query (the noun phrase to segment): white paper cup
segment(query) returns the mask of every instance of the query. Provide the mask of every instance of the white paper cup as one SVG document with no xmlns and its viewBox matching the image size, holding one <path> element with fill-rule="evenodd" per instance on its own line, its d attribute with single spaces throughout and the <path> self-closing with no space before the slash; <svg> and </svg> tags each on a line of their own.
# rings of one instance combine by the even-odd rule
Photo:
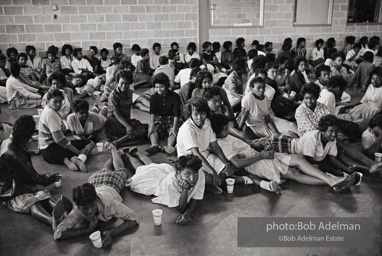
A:
<svg viewBox="0 0 382 256">
<path fill-rule="evenodd" d="M 60 180 L 55 182 L 54 184 L 56 188 L 62 187 L 61 186 L 62 179 L 60 179 Z"/>
<path fill-rule="evenodd" d="M 41 114 L 43 110 L 44 109 L 37 109 L 39 117 L 40 115 L 41 117 Z"/>
<path fill-rule="evenodd" d="M 89 237 L 93 244 L 96 248 L 101 248 L 102 246 L 102 242 L 101 235 L 100 231 L 95 231 L 97 232 L 92 233 Z"/>
<path fill-rule="evenodd" d="M 292 91 L 291 90 L 290 96 L 293 97 L 296 95 L 296 92 Z"/>
<path fill-rule="evenodd" d="M 382 158 L 382 154 L 380 153 L 374 153 L 375 161 L 377 162 L 381 162 Z"/>
<path fill-rule="evenodd" d="M 103 152 L 104 144 L 101 142 L 100 142 L 96 144 L 97 146 L 98 153 L 99 152 Z"/>
<path fill-rule="evenodd" d="M 155 225 L 161 225 L 162 219 L 162 215 L 163 211 L 159 209 L 156 209 L 152 211 L 154 222 Z"/>
<path fill-rule="evenodd" d="M 229 193 L 233 193 L 235 180 L 231 178 L 227 178 L 229 179 L 226 179 L 227 188 L 227 192 Z"/>
</svg>

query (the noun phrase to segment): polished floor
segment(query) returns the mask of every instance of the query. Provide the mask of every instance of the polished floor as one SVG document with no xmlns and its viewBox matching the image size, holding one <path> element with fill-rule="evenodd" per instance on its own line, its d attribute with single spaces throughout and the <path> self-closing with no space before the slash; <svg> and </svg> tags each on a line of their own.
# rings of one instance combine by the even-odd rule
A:
<svg viewBox="0 0 382 256">
<path fill-rule="evenodd" d="M 281 195 L 271 193 L 254 186 L 236 187 L 232 198 L 226 192 L 218 196 L 205 193 L 205 198 L 197 207 L 193 215 L 193 222 L 187 226 L 179 226 L 174 223 L 178 215 L 176 210 L 152 204 L 149 197 L 132 193 L 129 189 L 122 192 L 124 203 L 133 209 L 138 215 L 140 219 L 140 224 L 138 228 L 115 239 L 110 249 L 95 249 L 86 235 L 81 237 L 60 242 L 54 241 L 51 228 L 34 220 L 30 215 L 12 212 L 3 205 L 0 206 L 0 256 L 21 255 L 80 255 L 196 255 L 252 255 L 294 255 L 382 255 L 381 221 L 382 217 L 382 194 L 381 179 L 373 176 L 364 176 L 362 185 L 338 194 L 333 193 L 328 187 L 320 186 L 315 187 L 288 181 L 282 184 L 283 191 Z M 373 241 L 372 250 L 353 248 L 237 248 L 237 217 L 373 217 L 374 231 L 367 237 Z M 90 174 L 100 169 L 109 156 L 106 152 L 100 153 L 94 151 L 87 162 L 89 174 L 71 172 L 63 166 L 51 165 L 43 161 L 41 156 L 33 156 L 33 162 L 37 172 L 51 174 L 59 172 L 64 176 L 61 188 L 48 187 L 54 197 L 64 194 L 71 199 L 72 188 L 86 182 Z M 21 114 L 37 115 L 37 110 L 16 110 L 10 111 L 6 105 L 1 105 L 0 121 L 14 122 Z M 163 209 L 163 225 L 158 228 L 154 226 L 151 211 L 156 208 Z M 135 109 L 132 116 L 147 122 L 149 116 Z M 167 162 L 167 155 L 160 153 L 153 157 L 154 163 Z M 149 145 L 147 143 L 138 147 L 141 152 Z M 254 236 L 262 235 L 253 233 Z"/>
</svg>

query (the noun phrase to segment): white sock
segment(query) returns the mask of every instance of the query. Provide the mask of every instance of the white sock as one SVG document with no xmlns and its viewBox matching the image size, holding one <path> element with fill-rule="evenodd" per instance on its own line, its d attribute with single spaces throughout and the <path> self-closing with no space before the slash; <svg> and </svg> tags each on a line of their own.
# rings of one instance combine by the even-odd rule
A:
<svg viewBox="0 0 382 256">
<path fill-rule="evenodd" d="M 264 189 L 270 191 L 274 191 L 271 189 L 270 182 L 262 180 L 260 183 L 260 187 Z"/>
<path fill-rule="evenodd" d="M 242 176 L 243 180 L 244 178 L 244 183 L 245 185 L 249 185 L 254 183 L 252 179 L 247 176 Z"/>
<path fill-rule="evenodd" d="M 84 164 L 87 159 L 87 156 L 84 154 L 80 154 L 77 158 L 80 160 L 81 160 Z"/>
</svg>

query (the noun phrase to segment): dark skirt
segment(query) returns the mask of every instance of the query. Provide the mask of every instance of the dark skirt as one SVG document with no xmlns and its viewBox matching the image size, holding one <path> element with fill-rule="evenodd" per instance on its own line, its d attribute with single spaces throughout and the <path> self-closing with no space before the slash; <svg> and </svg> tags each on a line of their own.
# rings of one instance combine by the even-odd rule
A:
<svg viewBox="0 0 382 256">
<path fill-rule="evenodd" d="M 56 143 L 54 143 L 52 144 L 46 148 L 41 150 L 41 153 L 45 161 L 51 164 L 63 164 L 65 157 L 69 159 L 77 155 L 68 149 L 61 146 Z M 72 140 L 71 143 L 73 146 L 79 150 L 81 150 L 87 146 L 92 141 L 88 140 Z"/>
<path fill-rule="evenodd" d="M 123 124 L 122 124 L 116 119 L 114 115 L 113 115 L 109 117 L 108 118 L 105 124 L 105 133 L 107 137 L 111 140 L 116 140 L 126 135 L 126 129 Z M 135 119 L 131 119 L 126 122 L 132 127 L 134 131 L 134 135 L 128 140 L 127 141 L 132 140 L 130 141 L 141 139 L 146 139 L 148 134 L 148 124 L 143 124 L 139 121 Z"/>
</svg>

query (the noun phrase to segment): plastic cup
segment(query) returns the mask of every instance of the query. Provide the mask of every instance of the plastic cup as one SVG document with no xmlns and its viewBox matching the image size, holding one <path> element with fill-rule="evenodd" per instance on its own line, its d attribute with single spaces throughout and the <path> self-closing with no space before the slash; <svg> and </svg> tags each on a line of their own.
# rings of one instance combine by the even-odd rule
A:
<svg viewBox="0 0 382 256">
<path fill-rule="evenodd" d="M 163 211 L 159 209 L 156 209 L 152 211 L 154 222 L 155 225 L 161 225 L 162 219 L 162 215 Z"/>
<path fill-rule="evenodd" d="M 103 152 L 104 144 L 101 142 L 100 142 L 96 144 L 97 146 L 98 153 L 99 152 Z"/>
<path fill-rule="evenodd" d="M 381 162 L 382 158 L 382 154 L 380 153 L 374 153 L 375 161 L 377 162 Z"/>
<path fill-rule="evenodd" d="M 293 97 L 296 95 L 296 92 L 292 91 L 291 90 L 290 96 Z"/>
<path fill-rule="evenodd" d="M 54 184 L 56 188 L 62 187 L 61 186 L 62 179 L 60 179 L 60 180 L 55 182 Z"/>
<path fill-rule="evenodd" d="M 37 109 L 39 117 L 40 115 L 41 117 L 41 114 L 43 110 L 44 109 Z"/>
<path fill-rule="evenodd" d="M 227 188 L 227 192 L 229 193 L 233 193 L 235 180 L 231 178 L 227 178 L 229 179 L 226 179 Z"/>
<path fill-rule="evenodd" d="M 102 242 L 101 235 L 100 231 L 95 231 L 97 232 L 93 232 L 89 237 L 93 244 L 96 248 L 101 248 L 102 246 Z"/>
</svg>

